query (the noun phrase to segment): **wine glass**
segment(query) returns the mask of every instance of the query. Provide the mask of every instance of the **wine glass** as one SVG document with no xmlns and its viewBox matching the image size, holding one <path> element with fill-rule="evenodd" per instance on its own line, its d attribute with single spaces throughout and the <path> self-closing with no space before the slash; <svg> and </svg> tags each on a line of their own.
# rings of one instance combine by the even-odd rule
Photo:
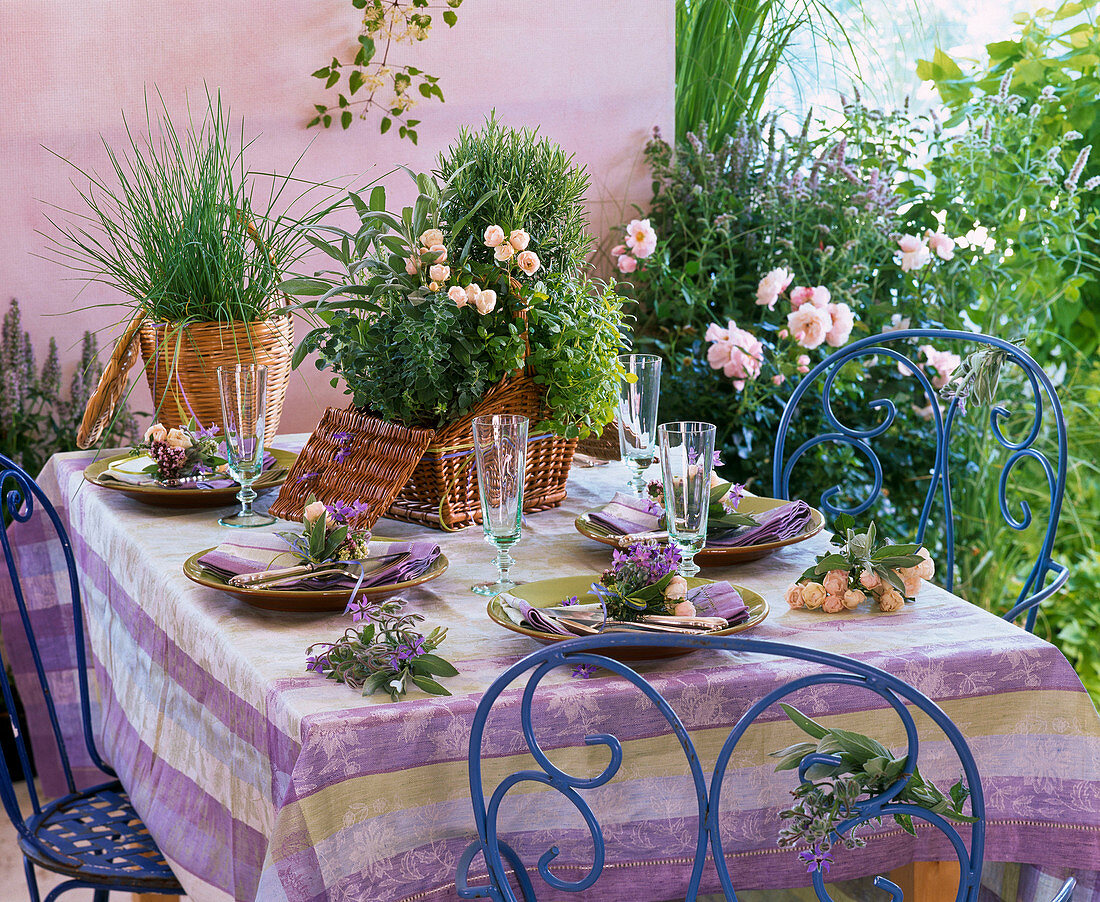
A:
<svg viewBox="0 0 1100 902">
<path fill-rule="evenodd" d="M 241 510 L 231 516 L 220 518 L 218 522 L 223 526 L 244 528 L 270 525 L 276 521 L 274 516 L 253 511 L 252 504 L 257 495 L 250 485 L 262 472 L 264 452 L 267 366 L 250 364 L 216 368 L 222 410 L 228 473 L 242 487 L 237 496 L 241 504 Z"/>
<path fill-rule="evenodd" d="M 617 359 L 625 373 L 620 377 L 619 390 L 618 420 L 621 456 L 631 473 L 631 484 L 636 497 L 644 497 L 646 485 L 644 473 L 657 457 L 657 443 L 656 439 L 657 411 L 660 387 L 661 358 L 655 355 L 634 354 L 620 355 Z"/>
<path fill-rule="evenodd" d="M 510 569 L 516 563 L 508 551 L 520 538 L 525 470 L 526 447 L 529 423 L 527 417 L 512 415 L 487 415 L 473 418 L 473 432 L 483 524 L 486 540 L 497 549 L 496 563 L 499 575 L 495 582 L 473 585 L 472 592 L 491 597 L 515 587 L 516 583 L 510 578 Z"/>
<path fill-rule="evenodd" d="M 697 422 L 678 422 L 659 425 L 658 430 L 666 522 L 670 540 L 680 551 L 682 560 L 677 572 L 684 577 L 694 576 L 699 570 L 693 556 L 705 545 L 710 497 L 710 485 L 716 429 L 713 424 Z"/>
</svg>

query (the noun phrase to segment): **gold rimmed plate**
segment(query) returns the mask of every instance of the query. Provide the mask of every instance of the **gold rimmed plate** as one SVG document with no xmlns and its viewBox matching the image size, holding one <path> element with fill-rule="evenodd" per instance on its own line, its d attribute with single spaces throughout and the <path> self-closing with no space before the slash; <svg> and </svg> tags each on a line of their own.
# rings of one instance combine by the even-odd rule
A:
<svg viewBox="0 0 1100 902">
<path fill-rule="evenodd" d="M 562 600 L 576 595 L 580 603 L 597 603 L 597 598 L 589 592 L 591 584 L 599 579 L 598 573 L 587 576 L 572 576 L 541 580 L 517 586 L 509 594 L 526 601 L 534 607 L 551 607 L 561 604 Z M 759 593 L 739 585 L 734 585 L 749 609 L 749 619 L 726 629 L 710 631 L 704 635 L 729 635 L 751 629 L 764 621 L 769 611 L 767 602 Z M 498 596 L 490 600 L 487 607 L 488 616 L 501 627 L 547 644 L 574 637 L 557 635 L 514 623 L 504 611 Z M 683 656 L 691 653 L 695 649 L 674 647 L 656 648 L 611 647 L 607 651 L 607 656 L 624 661 L 646 661 Z M 694 578 L 687 580 L 690 588 L 711 583 L 712 580 Z"/>
<path fill-rule="evenodd" d="M 122 464 L 131 459 L 130 454 L 122 454 L 91 463 L 84 471 L 84 477 L 89 483 L 103 488 L 121 492 L 142 503 L 160 507 L 192 509 L 220 507 L 234 504 L 240 488 L 237 484 L 219 488 L 202 488 L 192 484 L 173 487 L 158 485 L 134 485 L 114 479 L 103 479 L 105 472 L 114 465 Z M 297 458 L 294 452 L 270 449 L 275 461 L 251 486 L 259 493 L 276 488 L 282 485 Z"/>
<path fill-rule="evenodd" d="M 226 592 L 257 608 L 273 611 L 303 613 L 343 612 L 350 599 L 352 589 L 344 588 L 320 590 L 308 589 L 238 587 L 230 585 L 226 580 L 203 567 L 198 560 L 214 549 L 210 548 L 199 552 L 188 558 L 183 567 L 184 573 L 191 580 L 203 586 Z M 359 598 L 383 598 L 437 578 L 447 570 L 450 562 L 442 552 L 425 572 L 418 577 L 400 582 L 375 586 L 361 587 L 355 595 Z"/>
<path fill-rule="evenodd" d="M 757 560 L 780 548 L 807 540 L 818 534 L 824 527 L 824 517 L 818 510 L 811 508 L 811 520 L 802 533 L 788 539 L 741 547 L 706 546 L 694 556 L 695 563 L 702 567 L 715 566 L 725 566 Z M 590 515 L 595 511 L 588 511 L 575 518 L 575 526 L 580 533 L 598 542 L 616 547 L 620 536 L 593 521 Z M 756 515 L 786 504 L 787 500 L 746 495 L 740 501 L 738 512 Z"/>
</svg>

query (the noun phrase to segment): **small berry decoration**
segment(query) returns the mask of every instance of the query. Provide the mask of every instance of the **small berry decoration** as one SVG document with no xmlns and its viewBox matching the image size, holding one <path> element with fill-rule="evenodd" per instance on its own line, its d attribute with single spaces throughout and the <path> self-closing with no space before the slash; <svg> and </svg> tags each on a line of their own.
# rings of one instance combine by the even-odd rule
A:
<svg viewBox="0 0 1100 902">
<path fill-rule="evenodd" d="M 846 541 L 840 544 L 834 539 L 833 546 L 839 550 L 831 550 L 819 556 L 815 565 L 807 569 L 787 591 L 786 600 L 791 608 L 804 608 L 833 614 L 854 610 L 871 596 L 881 612 L 895 612 L 901 610 L 905 602 L 915 600 L 923 581 L 934 577 L 935 565 L 930 555 L 920 544 L 876 544 L 876 528 L 872 521 L 863 533 L 851 528 L 854 522 L 850 516 L 844 515 L 836 520 L 836 530 L 846 532 Z"/>
</svg>

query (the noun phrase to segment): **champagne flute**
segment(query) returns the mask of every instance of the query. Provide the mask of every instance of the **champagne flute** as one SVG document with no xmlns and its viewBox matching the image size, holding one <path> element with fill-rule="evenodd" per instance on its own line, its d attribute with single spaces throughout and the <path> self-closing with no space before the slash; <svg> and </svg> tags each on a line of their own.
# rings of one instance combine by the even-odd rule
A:
<svg viewBox="0 0 1100 902">
<path fill-rule="evenodd" d="M 508 550 L 520 539 L 523 501 L 526 449 L 529 422 L 526 417 L 513 415 L 487 415 L 473 418 L 473 433 L 485 540 L 496 547 L 497 581 L 472 586 L 472 591 L 482 595 L 492 596 L 516 587 L 510 576 L 510 570 L 515 562 Z"/>
<path fill-rule="evenodd" d="M 237 496 L 242 508 L 234 515 L 220 518 L 218 522 L 223 526 L 244 528 L 270 525 L 276 521 L 274 516 L 253 511 L 252 504 L 257 496 L 251 484 L 262 473 L 266 425 L 265 419 L 267 366 L 250 364 L 216 368 L 220 393 L 228 470 L 233 479 L 242 486 Z"/>
<path fill-rule="evenodd" d="M 660 387 L 661 358 L 655 355 L 634 354 L 620 355 L 617 359 L 624 372 L 620 379 L 619 390 L 618 420 L 621 456 L 631 474 L 631 484 L 636 498 L 644 497 L 646 488 L 645 471 L 657 458 L 657 411 Z"/>
<path fill-rule="evenodd" d="M 710 497 L 710 488 L 716 428 L 713 424 L 697 422 L 676 422 L 658 426 L 666 524 L 670 540 L 680 551 L 682 560 L 677 572 L 686 578 L 700 572 L 693 556 L 705 546 Z"/>
</svg>

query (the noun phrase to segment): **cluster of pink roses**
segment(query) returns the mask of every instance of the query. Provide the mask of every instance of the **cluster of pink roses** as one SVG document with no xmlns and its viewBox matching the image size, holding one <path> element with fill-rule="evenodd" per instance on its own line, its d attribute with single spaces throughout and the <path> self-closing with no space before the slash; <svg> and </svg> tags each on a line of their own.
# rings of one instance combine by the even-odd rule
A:
<svg viewBox="0 0 1100 902">
<path fill-rule="evenodd" d="M 709 324 L 704 337 L 706 341 L 713 342 L 707 351 L 707 361 L 712 368 L 722 370 L 725 375 L 733 380 L 733 385 L 737 391 L 742 391 L 747 381 L 755 379 L 759 376 L 763 359 L 763 344 L 746 330 L 738 328 L 734 321 L 730 320 L 727 327 L 721 327 L 716 324 Z"/>
<path fill-rule="evenodd" d="M 826 613 L 834 614 L 857 608 L 867 597 L 868 592 L 876 600 L 878 609 L 884 612 L 900 611 L 906 599 L 915 599 L 920 590 L 923 581 L 932 579 L 935 572 L 935 565 L 929 554 L 923 547 L 916 552 L 922 559 L 921 563 L 894 571 L 903 583 L 903 591 L 899 591 L 894 585 L 869 567 L 859 572 L 840 569 L 828 571 L 821 582 L 809 581 L 798 582 L 788 588 L 785 599 L 791 608 L 820 609 Z"/>
<path fill-rule="evenodd" d="M 448 251 L 443 243 L 444 237 L 442 230 L 435 227 L 424 231 L 419 238 L 420 247 L 415 249 L 412 255 L 405 259 L 405 271 L 410 275 L 416 275 L 421 272 L 424 266 L 428 266 L 428 275 L 431 281 L 429 286 L 432 291 L 438 291 L 441 285 L 451 277 L 450 267 L 446 265 Z"/>
<path fill-rule="evenodd" d="M 498 264 L 507 264 L 514 256 L 516 265 L 524 274 L 531 276 L 541 268 L 541 261 L 535 252 L 527 249 L 530 241 L 529 233 L 522 229 L 514 229 L 506 236 L 504 230 L 501 226 L 493 224 L 486 228 L 483 237 L 484 246 L 494 249 L 494 257 Z"/>
<path fill-rule="evenodd" d="M 633 273 L 637 268 L 639 259 L 643 259 L 652 255 L 656 249 L 657 236 L 648 219 L 640 220 L 634 219 L 627 226 L 625 244 L 615 246 L 611 251 L 611 256 L 615 259 L 617 268 L 624 274 Z"/>
<path fill-rule="evenodd" d="M 169 447 L 186 451 L 193 447 L 193 440 L 186 432 L 178 428 L 168 429 L 158 422 L 148 428 L 144 435 L 144 441 L 148 443 L 163 443 Z"/>
<path fill-rule="evenodd" d="M 904 273 L 922 268 L 930 262 L 932 253 L 936 254 L 941 260 L 948 261 L 952 260 L 954 255 L 955 241 L 943 232 L 928 230 L 926 232 L 924 239 L 915 235 L 902 235 L 898 240 L 899 251 L 895 259 Z"/>
</svg>

